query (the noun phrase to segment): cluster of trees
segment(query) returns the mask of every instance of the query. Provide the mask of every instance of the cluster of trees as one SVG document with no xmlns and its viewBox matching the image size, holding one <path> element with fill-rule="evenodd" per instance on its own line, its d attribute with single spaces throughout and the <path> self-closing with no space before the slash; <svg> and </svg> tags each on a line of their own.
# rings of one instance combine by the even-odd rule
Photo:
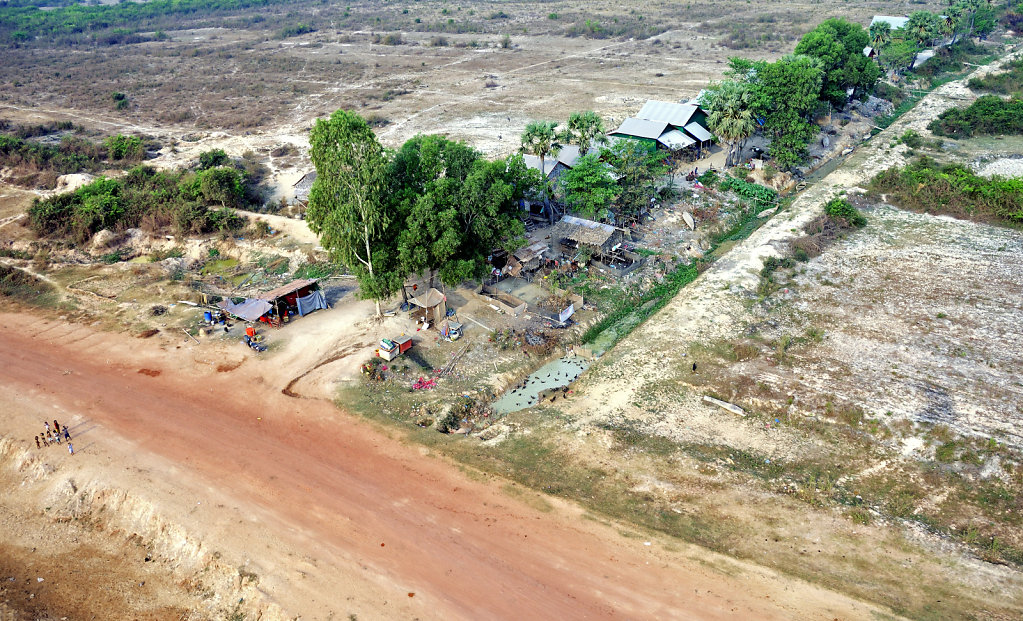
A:
<svg viewBox="0 0 1023 621">
<path fill-rule="evenodd" d="M 995 11 L 987 0 L 952 0 L 944 15 L 923 11 L 912 12 L 905 27 L 894 30 L 886 22 L 878 22 L 871 25 L 869 32 L 869 44 L 875 51 L 877 62 L 884 68 L 898 72 L 906 71 L 913 66 L 920 51 L 931 46 L 936 39 L 948 39 L 953 46 L 960 37 L 985 36 L 993 30 L 996 24 Z"/>
<path fill-rule="evenodd" d="M 571 113 L 564 130 L 558 131 L 558 123 L 549 121 L 535 121 L 528 124 L 521 137 L 521 152 L 539 157 L 543 169 L 548 157 L 556 157 L 564 145 L 577 145 L 583 154 L 573 167 L 557 178 L 555 187 L 549 189 L 545 180 L 541 187 L 541 197 L 551 210 L 550 196 L 552 192 L 560 196 L 568 210 L 586 218 L 602 220 L 618 220 L 635 216 L 657 195 L 659 183 L 668 170 L 665 153 L 632 140 L 618 140 L 609 146 L 603 121 L 599 115 L 592 111 Z"/>
<path fill-rule="evenodd" d="M 199 234 L 238 229 L 244 222 L 232 209 L 247 206 L 244 173 L 230 166 L 218 166 L 196 171 L 160 171 L 145 165 L 132 168 L 122 177 L 114 179 L 102 177 L 72 192 L 34 201 L 28 212 L 30 225 L 38 234 L 66 237 L 80 244 L 89 240 L 93 234 L 102 229 L 120 230 L 139 227 L 155 232 L 172 228 L 181 234 Z"/>
<path fill-rule="evenodd" d="M 366 121 L 354 112 L 339 110 L 328 119 L 318 119 L 310 135 L 311 157 L 317 171 L 305 217 L 335 261 L 343 263 L 357 276 L 363 297 L 376 300 L 379 314 L 381 301 L 400 290 L 407 276 L 424 273 L 450 286 L 488 274 L 490 253 L 496 248 L 515 250 L 524 240 L 524 226 L 520 217 L 522 201 L 540 187 L 539 172 L 528 169 L 519 154 L 492 161 L 465 144 L 437 136 L 417 136 L 392 153 L 381 146 Z"/>
<path fill-rule="evenodd" d="M 771 139 L 770 152 L 780 167 L 791 167 L 803 161 L 807 154 L 807 146 L 819 131 L 812 121 L 815 112 L 828 104 L 841 106 L 852 96 L 871 91 L 880 76 L 878 67 L 861 53 L 868 44 L 868 34 L 862 26 L 840 19 L 829 19 L 804 36 L 797 45 L 794 52 L 774 62 L 732 58 L 724 81 L 711 85 L 701 103 L 709 112 L 708 122 L 712 131 L 726 144 L 728 165 L 734 165 L 745 141 L 756 131 L 762 131 Z"/>
</svg>

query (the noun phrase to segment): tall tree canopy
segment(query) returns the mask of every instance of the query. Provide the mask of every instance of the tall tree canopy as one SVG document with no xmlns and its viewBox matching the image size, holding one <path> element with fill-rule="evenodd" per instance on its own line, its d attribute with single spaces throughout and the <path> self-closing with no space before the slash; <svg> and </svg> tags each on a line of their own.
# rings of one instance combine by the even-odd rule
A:
<svg viewBox="0 0 1023 621">
<path fill-rule="evenodd" d="M 579 158 L 574 167 L 566 171 L 559 179 L 568 209 L 586 218 L 604 220 L 618 193 L 618 187 L 608 165 L 600 159 L 598 154 L 591 152 Z"/>
<path fill-rule="evenodd" d="M 385 171 L 388 163 L 387 155 L 364 119 L 354 112 L 338 110 L 328 119 L 317 119 L 310 136 L 310 156 L 318 174 L 310 192 L 309 206 L 306 214 L 310 229 L 320 237 L 321 243 L 330 253 L 333 259 L 342 262 L 358 277 L 361 296 L 376 301 L 377 313 L 380 314 L 380 301 L 394 293 L 401 284 L 403 275 L 400 271 L 390 226 L 397 215 L 392 203 L 386 197 Z"/>
<path fill-rule="evenodd" d="M 871 24 L 868 35 L 870 40 L 870 44 L 873 49 L 878 63 L 880 63 L 883 50 L 892 40 L 891 26 L 888 22 L 880 21 Z"/>
<path fill-rule="evenodd" d="M 795 54 L 813 57 L 820 61 L 820 68 L 824 72 L 820 98 L 839 106 L 844 105 L 848 98 L 847 91 L 851 88 L 858 92 L 866 92 L 873 88 L 880 76 L 880 72 L 875 63 L 863 55 L 863 51 L 870 43 L 870 36 L 862 26 L 839 18 L 832 18 L 823 22 L 815 29 L 804 35 L 794 50 Z"/>
<path fill-rule="evenodd" d="M 516 249 L 521 242 L 525 228 L 520 219 L 519 203 L 539 181 L 538 174 L 527 169 L 521 155 L 491 162 L 482 158 L 481 154 L 463 143 L 451 141 L 441 136 L 418 136 L 405 143 L 396 155 L 391 166 L 392 189 L 391 197 L 404 217 L 397 246 L 401 263 L 406 274 L 428 272 L 431 283 L 436 274 L 445 284 L 453 286 L 466 280 L 482 277 L 487 272 L 487 257 L 496 248 Z"/>
<path fill-rule="evenodd" d="M 649 206 L 651 201 L 657 195 L 658 183 L 669 172 L 665 160 L 667 154 L 634 140 L 620 140 L 604 151 L 604 159 L 610 164 L 618 182 L 618 192 L 613 204 L 614 208 L 618 215 L 630 218 L 640 214 L 644 208 Z"/>
<path fill-rule="evenodd" d="M 770 153 L 782 168 L 796 165 L 805 158 L 809 141 L 816 136 L 818 129 L 811 122 L 812 113 L 818 106 L 824 75 L 819 59 L 803 55 L 788 55 L 772 63 L 738 58 L 730 58 L 730 68 L 727 75 L 734 79 L 745 83 L 750 93 L 752 115 L 762 125 L 764 132 L 771 138 Z"/>
</svg>

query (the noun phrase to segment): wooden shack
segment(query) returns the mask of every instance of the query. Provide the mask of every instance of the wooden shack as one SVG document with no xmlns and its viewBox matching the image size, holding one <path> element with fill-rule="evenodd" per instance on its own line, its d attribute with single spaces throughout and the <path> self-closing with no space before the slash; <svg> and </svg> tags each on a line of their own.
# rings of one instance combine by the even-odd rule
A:
<svg viewBox="0 0 1023 621">
<path fill-rule="evenodd" d="M 428 321 L 431 325 L 436 326 L 446 318 L 447 309 L 446 304 L 446 297 L 441 292 L 434 288 L 430 288 L 428 291 L 418 296 L 409 298 L 411 317 L 417 321 Z"/>
</svg>

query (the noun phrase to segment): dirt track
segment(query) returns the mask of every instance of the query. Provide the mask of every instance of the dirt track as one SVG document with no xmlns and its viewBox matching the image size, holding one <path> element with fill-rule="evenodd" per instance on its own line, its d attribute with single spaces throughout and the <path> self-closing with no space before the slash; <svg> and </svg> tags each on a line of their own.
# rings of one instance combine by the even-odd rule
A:
<svg viewBox="0 0 1023 621">
<path fill-rule="evenodd" d="M 582 518 L 579 509 L 562 505 L 547 513 L 501 493 L 502 480 L 473 481 L 445 462 L 431 458 L 320 401 L 289 399 L 258 377 L 259 366 L 250 364 L 232 373 L 207 374 L 186 356 L 203 350 L 144 351 L 137 340 L 66 325 L 34 321 L 18 330 L 10 315 L 0 322 L 0 396 L 6 432 L 29 443 L 41 406 L 69 412 L 97 426 L 79 441 L 80 453 L 73 458 L 56 453 L 58 471 L 104 462 L 119 472 L 123 465 L 109 456 L 128 447 L 128 462 L 144 462 L 147 455 L 173 463 L 178 476 L 204 482 L 213 502 L 240 504 L 240 514 L 260 516 L 236 530 L 243 549 L 232 551 L 265 569 L 263 593 L 292 613 L 315 619 L 345 611 L 345 599 L 376 600 L 375 610 L 357 610 L 360 618 L 436 618 L 829 618 L 867 618 L 870 607 L 830 592 L 675 542 L 620 537 L 616 529 Z M 285 559 L 262 557 L 264 539 L 288 541 L 334 587 L 321 602 L 307 601 Z M 138 490 L 159 507 L 159 486 Z M 232 542 L 206 542 L 229 549 Z M 201 512 L 186 519 L 203 520 Z M 726 568 L 727 576 L 709 566 Z"/>
</svg>

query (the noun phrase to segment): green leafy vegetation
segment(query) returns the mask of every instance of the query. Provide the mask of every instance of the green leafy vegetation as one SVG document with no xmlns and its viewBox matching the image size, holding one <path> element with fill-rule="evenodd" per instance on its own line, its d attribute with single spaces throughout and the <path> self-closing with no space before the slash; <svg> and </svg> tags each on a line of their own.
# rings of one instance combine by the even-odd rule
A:
<svg viewBox="0 0 1023 621">
<path fill-rule="evenodd" d="M 574 167 L 566 171 L 558 180 L 565 197 L 566 207 L 573 212 L 590 219 L 604 220 L 617 196 L 617 184 L 608 165 L 601 161 L 598 154 L 590 153 L 579 159 Z"/>
<path fill-rule="evenodd" d="M 803 37 L 794 49 L 795 54 L 805 55 L 818 59 L 823 75 L 820 98 L 838 106 L 844 105 L 848 98 L 847 90 L 852 89 L 860 94 L 871 92 L 880 75 L 880 70 L 875 62 L 863 54 L 863 49 L 869 45 L 870 39 L 868 33 L 861 25 L 849 22 L 840 18 L 832 18 L 823 22 Z"/>
<path fill-rule="evenodd" d="M 72 192 L 34 201 L 28 212 L 31 227 L 39 235 L 71 238 L 76 243 L 83 243 L 101 229 L 122 230 L 139 226 L 153 232 L 173 228 L 181 233 L 204 233 L 233 230 L 241 227 L 245 222 L 226 205 L 240 206 L 243 195 L 239 172 L 230 169 L 216 168 L 199 174 L 186 172 L 162 172 L 146 166 L 137 166 L 120 179 L 100 178 Z M 222 209 L 212 209 L 219 204 Z"/>
<path fill-rule="evenodd" d="M 832 218 L 841 220 L 850 227 L 860 228 L 866 225 L 867 221 L 865 217 L 850 203 L 846 200 L 841 198 L 835 198 L 828 202 L 824 208 L 825 214 Z"/>
<path fill-rule="evenodd" d="M 141 138 L 134 136 L 126 136 L 118 133 L 117 135 L 108 137 L 103 143 L 111 160 L 127 162 L 141 162 L 145 157 L 145 150 Z"/>
<path fill-rule="evenodd" d="M 76 136 L 64 136 L 58 146 L 49 145 L 0 134 L 0 165 L 24 172 L 51 171 L 58 174 L 65 174 L 81 172 L 94 172 L 102 169 L 106 158 L 106 152 L 102 146 Z"/>
<path fill-rule="evenodd" d="M 957 164 L 941 164 L 930 158 L 924 157 L 902 168 L 892 168 L 877 175 L 871 182 L 870 188 L 876 194 L 885 194 L 891 202 L 907 209 L 928 213 L 947 214 L 962 218 L 1016 224 L 1023 224 L 1023 180 L 997 177 L 986 178 L 977 175 L 967 167 Z"/>
<path fill-rule="evenodd" d="M 483 276 L 489 271 L 488 257 L 494 248 L 516 249 L 523 238 L 520 202 L 539 185 L 538 173 L 527 169 L 521 155 L 490 161 L 470 146 L 438 136 L 418 136 L 406 142 L 396 153 L 386 153 L 362 116 L 340 109 L 329 118 L 317 121 L 311 136 L 311 157 L 319 175 L 311 190 L 307 219 L 334 261 L 346 265 L 359 280 L 361 294 L 378 302 L 395 292 L 408 275 L 425 273 L 451 285 Z"/>
<path fill-rule="evenodd" d="M 294 279 L 322 279 L 342 273 L 343 269 L 336 264 L 327 262 L 313 262 L 303 264 L 296 269 L 294 275 Z"/>
<path fill-rule="evenodd" d="M 719 185 L 719 189 L 723 191 L 732 191 L 741 197 L 754 203 L 755 209 L 759 211 L 774 205 L 778 202 L 778 193 L 773 189 L 730 176 L 722 179 Z"/>
<path fill-rule="evenodd" d="M 987 95 L 979 98 L 967 108 L 951 108 L 943 112 L 928 125 L 928 129 L 938 135 L 956 138 L 967 138 L 977 135 L 1014 135 L 1023 134 L 1023 100 L 1013 98 L 1006 101 L 995 95 Z"/>
<path fill-rule="evenodd" d="M 86 35 L 95 40 L 103 36 L 106 44 L 142 42 L 145 38 L 128 36 L 158 22 L 168 21 L 168 26 L 173 26 L 173 18 L 198 14 L 218 14 L 284 3 L 279 0 L 153 0 L 149 2 L 124 2 L 92 5 L 76 3 L 44 10 L 38 6 L 15 6 L 7 4 L 0 6 L 0 40 L 8 43 L 25 44 L 39 38 L 45 41 L 76 35 Z"/>
<path fill-rule="evenodd" d="M 1023 59 L 1017 59 L 1005 65 L 1006 71 L 987 74 L 981 77 L 970 78 L 967 85 L 973 90 L 1005 95 L 1012 95 L 1018 98 L 1023 89 Z"/>
<path fill-rule="evenodd" d="M 212 150 L 200 153 L 199 160 L 199 170 L 205 170 L 216 167 L 228 165 L 231 161 L 223 149 L 214 149 Z"/>
</svg>

